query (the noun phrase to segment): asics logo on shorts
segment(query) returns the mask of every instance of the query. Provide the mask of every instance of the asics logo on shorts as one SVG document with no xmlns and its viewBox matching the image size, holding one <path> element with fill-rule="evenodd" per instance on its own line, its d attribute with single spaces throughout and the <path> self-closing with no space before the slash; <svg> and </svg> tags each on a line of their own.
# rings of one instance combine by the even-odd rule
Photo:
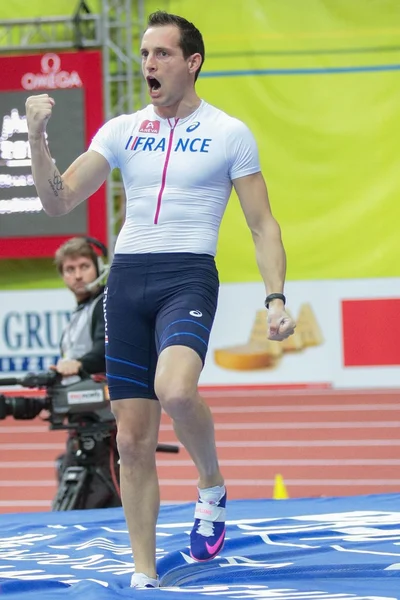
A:
<svg viewBox="0 0 400 600">
<path fill-rule="evenodd" d="M 201 311 L 197 310 L 193 310 L 188 313 L 191 315 L 191 316 L 199 318 L 203 316 Z"/>
</svg>

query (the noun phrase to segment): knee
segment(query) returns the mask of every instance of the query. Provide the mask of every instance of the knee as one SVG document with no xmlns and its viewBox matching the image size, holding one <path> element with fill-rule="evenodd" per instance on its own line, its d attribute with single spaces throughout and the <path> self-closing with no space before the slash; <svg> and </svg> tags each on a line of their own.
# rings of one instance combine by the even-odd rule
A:
<svg viewBox="0 0 400 600">
<path fill-rule="evenodd" d="M 128 465 L 134 465 L 143 464 L 153 460 L 155 455 L 157 444 L 157 439 L 153 439 L 147 432 L 138 430 L 133 427 L 129 428 L 120 425 L 117 431 L 116 441 L 121 462 L 121 464 Z"/>
<path fill-rule="evenodd" d="M 173 417 L 178 416 L 183 412 L 187 412 L 193 404 L 197 394 L 197 390 L 190 385 L 180 379 L 176 380 L 172 380 L 166 381 L 156 381 L 155 384 L 156 393 L 161 405 L 167 414 Z"/>
</svg>

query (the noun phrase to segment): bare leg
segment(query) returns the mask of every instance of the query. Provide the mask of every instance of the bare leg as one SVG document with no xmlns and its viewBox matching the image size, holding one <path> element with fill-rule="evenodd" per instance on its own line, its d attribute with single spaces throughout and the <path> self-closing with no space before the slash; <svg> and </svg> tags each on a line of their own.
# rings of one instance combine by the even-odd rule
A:
<svg viewBox="0 0 400 600">
<path fill-rule="evenodd" d="M 172 418 L 174 429 L 179 440 L 190 454 L 199 472 L 199 488 L 206 488 L 218 485 L 223 485 L 223 478 L 219 469 L 215 442 L 214 425 L 210 409 L 200 396 L 197 390 L 198 380 L 203 366 L 198 354 L 188 347 L 180 346 L 172 346 L 163 350 L 159 357 L 155 382 L 156 392 L 162 406 L 168 415 Z"/>
<path fill-rule="evenodd" d="M 158 439 L 161 409 L 158 401 L 144 399 L 128 399 L 112 401 L 112 408 L 117 421 L 117 441 L 120 459 L 121 496 L 132 548 L 136 572 L 143 573 L 152 578 L 156 578 L 156 566 L 155 562 L 156 546 L 156 524 L 159 512 L 160 500 L 158 480 L 156 468 L 155 455 Z"/>
<path fill-rule="evenodd" d="M 201 360 L 195 350 L 182 346 L 173 346 L 165 348 L 160 354 L 156 372 L 155 385 L 157 395 L 163 408 L 173 420 L 175 431 L 179 439 L 190 454 L 198 470 L 199 476 L 200 500 L 196 503 L 194 524 L 190 536 L 190 556 L 199 561 L 211 560 L 222 550 L 225 537 L 226 505 L 226 491 L 223 486 L 224 482 L 218 464 L 212 415 L 208 407 L 198 394 L 197 388 L 202 366 Z"/>
</svg>

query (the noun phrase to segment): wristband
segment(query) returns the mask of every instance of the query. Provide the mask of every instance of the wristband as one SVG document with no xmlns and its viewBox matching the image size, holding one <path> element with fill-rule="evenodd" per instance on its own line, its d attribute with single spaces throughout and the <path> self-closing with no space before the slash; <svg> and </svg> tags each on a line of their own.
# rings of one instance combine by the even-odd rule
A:
<svg viewBox="0 0 400 600">
<path fill-rule="evenodd" d="M 272 293 L 267 296 L 265 300 L 265 306 L 267 309 L 269 308 L 269 304 L 272 300 L 277 299 L 283 300 L 284 306 L 286 302 L 286 298 L 284 294 L 278 293 Z"/>
</svg>

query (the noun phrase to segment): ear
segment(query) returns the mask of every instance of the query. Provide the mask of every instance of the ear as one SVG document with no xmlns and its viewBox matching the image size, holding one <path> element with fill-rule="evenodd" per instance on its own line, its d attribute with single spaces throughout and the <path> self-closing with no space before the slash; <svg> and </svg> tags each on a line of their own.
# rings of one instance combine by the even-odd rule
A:
<svg viewBox="0 0 400 600">
<path fill-rule="evenodd" d="M 200 67 L 202 63 L 202 59 L 201 54 L 197 53 L 190 56 L 188 63 L 189 68 L 189 72 L 194 74 Z"/>
</svg>

